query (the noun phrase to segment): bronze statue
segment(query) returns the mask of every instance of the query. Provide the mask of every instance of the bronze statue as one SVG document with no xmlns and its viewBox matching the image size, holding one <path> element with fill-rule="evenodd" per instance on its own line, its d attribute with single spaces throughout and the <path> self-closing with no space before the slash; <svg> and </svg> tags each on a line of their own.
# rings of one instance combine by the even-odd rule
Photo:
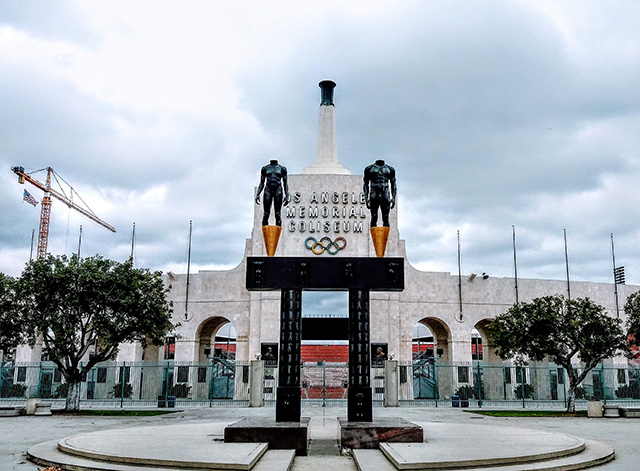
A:
<svg viewBox="0 0 640 471">
<path fill-rule="evenodd" d="M 371 227 L 376 227 L 378 219 L 378 210 L 380 209 L 382 215 L 383 227 L 389 227 L 389 215 L 390 209 L 394 208 L 395 204 L 397 190 L 395 172 L 394 168 L 386 164 L 384 160 L 376 160 L 376 162 L 366 167 L 364 171 L 364 194 L 367 208 L 371 210 Z M 391 196 L 389 192 L 389 186 L 391 191 Z"/>
<path fill-rule="evenodd" d="M 264 210 L 262 223 L 263 227 L 269 225 L 269 220 L 272 203 L 274 207 L 275 217 L 275 226 L 282 226 L 281 213 L 281 208 L 283 204 L 286 206 L 290 200 L 287 176 L 287 169 L 278 163 L 278 160 L 270 160 L 269 164 L 262 167 L 261 172 L 261 178 L 257 193 L 255 200 L 256 204 L 260 205 L 260 196 L 264 189 Z M 284 189 L 284 199 L 283 196 L 283 187 Z"/>
</svg>

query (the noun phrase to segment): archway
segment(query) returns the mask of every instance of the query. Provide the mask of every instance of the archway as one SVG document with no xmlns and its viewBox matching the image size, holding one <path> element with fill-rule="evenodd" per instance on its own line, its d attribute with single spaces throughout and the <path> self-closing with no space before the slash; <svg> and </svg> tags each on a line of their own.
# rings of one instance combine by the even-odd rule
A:
<svg viewBox="0 0 640 471">
<path fill-rule="evenodd" d="M 198 345 L 196 362 L 201 363 L 210 361 L 213 359 L 222 359 L 228 361 L 234 361 L 236 350 L 236 333 L 235 328 L 231 322 L 226 317 L 216 316 L 205 320 L 200 326 L 196 334 Z"/>
<path fill-rule="evenodd" d="M 472 343 L 472 356 L 474 352 L 474 341 L 478 348 L 476 351 L 479 357 L 473 359 L 481 360 L 486 363 L 500 363 L 502 361 L 496 353 L 492 337 L 488 327 L 492 319 L 483 319 L 475 325 L 471 333 Z"/>
<path fill-rule="evenodd" d="M 415 324 L 412 331 L 412 351 L 420 355 L 425 358 L 432 357 L 438 360 L 446 362 L 450 360 L 449 344 L 451 336 L 449 329 L 441 320 L 433 317 L 425 317 Z"/>
<path fill-rule="evenodd" d="M 474 383 L 477 387 L 479 380 L 477 376 L 478 372 L 481 372 L 480 388 L 483 400 L 503 400 L 510 396 L 511 382 L 511 373 L 509 365 L 505 366 L 502 361 L 496 353 L 491 333 L 488 326 L 493 319 L 484 319 L 476 324 L 471 334 L 472 344 L 472 353 L 474 359 L 482 362 L 482 366 L 474 369 Z"/>
<path fill-rule="evenodd" d="M 449 349 L 450 333 L 446 325 L 437 318 L 424 318 L 414 325 L 412 332 L 413 383 L 413 398 L 418 399 L 437 399 L 441 394 L 437 370 L 438 361 L 448 362 L 450 356 Z"/>
</svg>

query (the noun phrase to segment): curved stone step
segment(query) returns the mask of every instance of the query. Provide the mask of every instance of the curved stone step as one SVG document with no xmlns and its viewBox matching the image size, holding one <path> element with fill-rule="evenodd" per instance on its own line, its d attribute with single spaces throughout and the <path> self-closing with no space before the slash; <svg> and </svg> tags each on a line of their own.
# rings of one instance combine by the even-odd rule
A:
<svg viewBox="0 0 640 471">
<path fill-rule="evenodd" d="M 499 466 L 561 458 L 583 452 L 586 443 L 580 438 L 567 434 L 512 427 L 497 427 L 493 425 L 484 425 L 424 423 L 425 443 L 380 443 L 380 449 L 397 469 L 448 469 Z"/>
<path fill-rule="evenodd" d="M 267 443 L 224 443 L 218 435 L 219 427 L 211 424 L 181 424 L 169 426 L 152 426 L 123 430 L 106 430 L 87 433 L 64 438 L 58 441 L 58 449 L 62 452 L 73 456 L 112 463 L 156 467 L 169 467 L 191 469 L 210 469 L 251 470 L 268 449 Z"/>
<path fill-rule="evenodd" d="M 69 455 L 58 450 L 58 440 L 52 440 L 31 447 L 27 453 L 29 460 L 39 465 L 61 467 L 66 470 L 79 471 L 193 471 L 193 468 L 170 468 L 160 467 L 138 466 L 98 461 L 78 456 Z M 295 450 L 272 450 L 266 452 L 252 469 L 252 471 L 286 471 L 290 469 L 295 456 Z"/>
<path fill-rule="evenodd" d="M 435 467 L 429 469 L 446 469 L 450 471 L 463 469 L 468 471 L 572 471 L 586 469 L 606 463 L 614 459 L 615 455 L 613 448 L 600 442 L 585 439 L 585 449 L 580 453 L 565 457 L 529 463 L 522 463 L 504 466 L 453 468 Z M 398 468 L 392 464 L 380 450 L 368 450 L 361 449 L 351 451 L 359 471 L 396 471 L 400 469 L 421 469 L 419 468 Z M 425 444 L 421 446 L 429 446 Z"/>
</svg>

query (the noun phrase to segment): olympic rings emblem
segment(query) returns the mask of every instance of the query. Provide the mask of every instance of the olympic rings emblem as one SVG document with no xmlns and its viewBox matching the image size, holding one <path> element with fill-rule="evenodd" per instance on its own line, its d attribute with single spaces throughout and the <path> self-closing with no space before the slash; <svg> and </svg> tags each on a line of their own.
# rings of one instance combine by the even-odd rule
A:
<svg viewBox="0 0 640 471">
<path fill-rule="evenodd" d="M 337 237 L 334 242 L 327 236 L 323 237 L 319 242 L 315 237 L 311 236 L 305 240 L 305 247 L 313 252 L 314 254 L 319 255 L 326 251 L 331 255 L 336 255 L 339 251 L 344 249 L 347 245 L 347 240 L 343 237 Z M 337 244 L 342 241 L 341 245 Z"/>
</svg>

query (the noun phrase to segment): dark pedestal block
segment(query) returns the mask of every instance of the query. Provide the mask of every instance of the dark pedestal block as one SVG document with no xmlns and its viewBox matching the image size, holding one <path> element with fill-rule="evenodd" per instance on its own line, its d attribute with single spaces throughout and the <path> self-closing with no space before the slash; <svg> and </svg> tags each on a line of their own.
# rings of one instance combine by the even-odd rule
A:
<svg viewBox="0 0 640 471">
<path fill-rule="evenodd" d="M 370 422 L 373 420 L 372 407 L 373 409 L 372 400 L 372 387 L 349 387 L 348 392 L 348 409 L 347 413 L 349 422 Z"/>
<path fill-rule="evenodd" d="M 356 422 L 348 421 L 344 418 L 339 418 L 340 427 L 341 443 L 341 448 L 364 449 L 371 449 L 378 448 L 380 442 L 418 442 L 420 443 L 424 441 L 423 429 L 416 424 L 401 418 L 381 418 L 371 422 Z"/>
<path fill-rule="evenodd" d="M 276 397 L 276 422 L 296 422 L 300 420 L 301 414 L 301 387 L 278 387 Z"/>
<path fill-rule="evenodd" d="M 245 418 L 226 427 L 224 433 L 224 441 L 229 443 L 236 442 L 257 442 L 268 443 L 268 449 L 295 449 L 298 456 L 306 456 L 308 451 L 308 429 L 309 417 L 302 417 L 299 422 L 274 422 L 273 419 L 261 418 Z"/>
</svg>

